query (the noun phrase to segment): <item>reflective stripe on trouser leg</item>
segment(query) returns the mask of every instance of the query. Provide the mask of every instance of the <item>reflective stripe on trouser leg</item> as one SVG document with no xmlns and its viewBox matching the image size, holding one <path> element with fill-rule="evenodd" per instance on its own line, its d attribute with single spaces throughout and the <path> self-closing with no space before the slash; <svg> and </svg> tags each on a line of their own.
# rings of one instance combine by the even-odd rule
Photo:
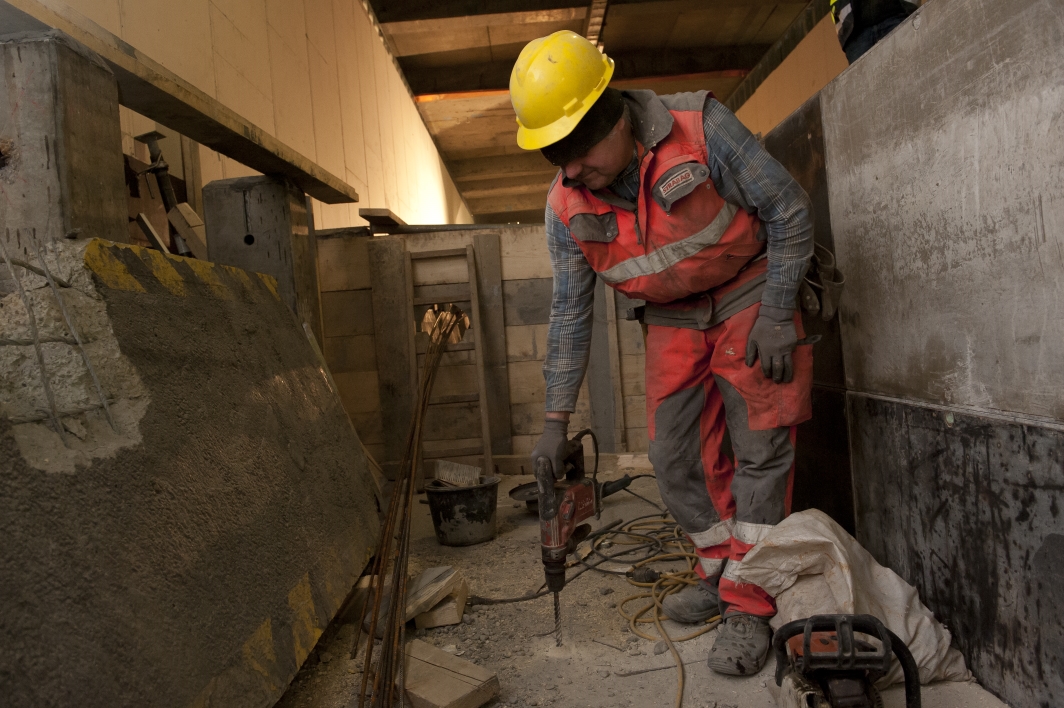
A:
<svg viewBox="0 0 1064 708">
<path fill-rule="evenodd" d="M 775 614 L 775 601 L 758 586 L 736 583 L 736 574 L 746 553 L 766 536 L 788 513 L 794 466 L 794 428 L 786 427 L 756 431 L 750 430 L 746 402 L 733 386 L 718 376 L 715 380 L 725 407 L 728 428 L 735 456 L 735 472 L 730 485 L 736 508 L 732 533 L 732 549 L 720 585 L 721 598 L 729 604 L 729 611 L 768 616 Z"/>
</svg>

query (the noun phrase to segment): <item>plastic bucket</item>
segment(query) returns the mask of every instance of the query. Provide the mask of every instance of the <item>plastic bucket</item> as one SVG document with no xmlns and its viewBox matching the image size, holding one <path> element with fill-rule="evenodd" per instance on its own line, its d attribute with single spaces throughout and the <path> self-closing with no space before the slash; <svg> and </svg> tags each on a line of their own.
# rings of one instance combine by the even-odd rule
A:
<svg viewBox="0 0 1064 708">
<path fill-rule="evenodd" d="M 491 540 L 495 536 L 499 477 L 480 477 L 480 484 L 470 487 L 451 487 L 436 481 L 429 482 L 425 487 L 436 536 L 440 544 L 448 546 L 467 546 Z"/>
</svg>

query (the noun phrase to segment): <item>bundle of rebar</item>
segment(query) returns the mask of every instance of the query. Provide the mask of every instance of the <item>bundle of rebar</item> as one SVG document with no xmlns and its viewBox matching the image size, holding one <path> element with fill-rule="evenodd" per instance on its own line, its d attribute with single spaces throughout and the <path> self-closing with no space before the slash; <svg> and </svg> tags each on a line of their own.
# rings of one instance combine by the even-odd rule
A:
<svg viewBox="0 0 1064 708">
<path fill-rule="evenodd" d="M 350 656 L 356 658 L 363 626 L 370 614 L 358 708 L 366 708 L 368 699 L 370 708 L 391 708 L 396 697 L 401 707 L 405 701 L 404 658 L 411 512 L 413 504 L 416 471 L 422 463 L 422 425 L 441 358 L 448 344 L 460 342 L 469 324 L 469 317 L 452 303 L 443 308 L 435 305 L 427 311 L 422 322 L 422 330 L 428 334 L 429 342 L 425 356 L 414 415 L 409 429 L 403 458 L 397 473 L 372 568 L 375 585 L 371 598 L 364 604 L 359 618 Z M 379 651 L 373 642 L 383 621 Z M 381 610 L 386 592 L 390 593 L 385 609 Z M 384 582 L 385 575 L 390 573 L 391 583 Z"/>
</svg>

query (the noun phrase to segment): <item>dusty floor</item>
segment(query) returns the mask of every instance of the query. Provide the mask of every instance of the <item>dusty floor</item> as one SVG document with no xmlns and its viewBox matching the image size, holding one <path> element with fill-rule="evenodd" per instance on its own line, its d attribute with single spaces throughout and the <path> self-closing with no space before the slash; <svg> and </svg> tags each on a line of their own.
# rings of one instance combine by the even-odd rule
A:
<svg viewBox="0 0 1064 708">
<path fill-rule="evenodd" d="M 552 604 L 549 596 L 524 603 L 471 607 L 463 625 L 416 632 L 416 636 L 498 673 L 502 694 L 490 704 L 491 708 L 537 706 L 577 707 L 674 706 L 678 673 L 670 653 L 654 655 L 655 643 L 634 636 L 615 607 L 620 600 L 638 591 L 620 577 L 588 572 L 577 579 L 562 592 L 563 647 L 554 646 Z M 534 590 L 543 582 L 536 517 L 508 498 L 508 491 L 532 477 L 504 477 L 500 487 L 497 537 L 491 542 L 464 548 L 445 548 L 436 542 L 427 505 L 416 504 L 411 563 L 412 574 L 430 566 L 453 565 L 467 577 L 471 594 L 489 597 L 515 597 Z M 279 708 L 354 708 L 363 664 L 347 658 L 354 626 L 331 627 L 279 703 Z M 713 631 L 677 646 L 686 666 L 683 705 L 687 708 L 776 708 L 771 659 L 759 675 L 745 678 L 722 677 L 706 668 L 705 659 L 717 633 Z M 924 688 L 924 708 L 1000 708 L 1006 705 L 976 684 L 938 684 Z M 605 499 L 602 520 L 594 528 L 618 518 L 628 520 L 657 511 L 645 501 L 623 492 Z M 654 479 L 635 480 L 631 489 L 660 505 Z M 885 695 L 887 708 L 904 707 L 904 692 L 897 686 Z M 600 473 L 601 480 L 649 471 L 639 469 Z M 687 628 L 677 625 L 666 626 L 673 637 Z"/>
</svg>

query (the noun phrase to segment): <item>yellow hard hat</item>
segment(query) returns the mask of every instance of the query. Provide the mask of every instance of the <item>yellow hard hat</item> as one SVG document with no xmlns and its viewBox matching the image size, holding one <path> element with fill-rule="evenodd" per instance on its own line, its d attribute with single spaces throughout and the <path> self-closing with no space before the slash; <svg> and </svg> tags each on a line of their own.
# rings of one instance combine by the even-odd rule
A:
<svg viewBox="0 0 1064 708">
<path fill-rule="evenodd" d="M 527 150 L 539 149 L 561 140 L 571 132 L 607 87 L 614 70 L 614 62 L 601 52 L 587 39 L 568 29 L 531 41 L 521 52 L 511 73 L 509 88 L 511 100 L 518 122 L 517 142 L 520 147 Z"/>
</svg>

